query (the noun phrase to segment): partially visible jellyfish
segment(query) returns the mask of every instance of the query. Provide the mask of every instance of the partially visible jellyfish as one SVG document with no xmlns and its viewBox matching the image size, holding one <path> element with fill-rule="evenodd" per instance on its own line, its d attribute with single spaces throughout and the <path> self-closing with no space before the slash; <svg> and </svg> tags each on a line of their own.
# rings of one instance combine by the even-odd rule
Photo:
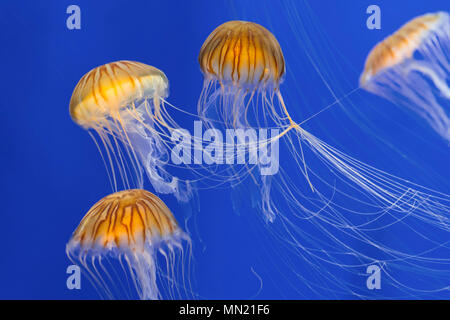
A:
<svg viewBox="0 0 450 320">
<path fill-rule="evenodd" d="M 199 62 L 204 78 L 203 89 L 198 102 L 198 113 L 208 127 L 245 132 L 237 139 L 240 145 L 245 145 L 249 158 L 256 152 L 259 157 L 266 158 L 273 150 L 268 145 L 279 143 L 280 151 L 273 160 L 279 162 L 279 171 L 264 172 L 265 163 L 257 162 L 240 170 L 229 169 L 236 184 L 245 184 L 245 192 L 239 192 L 232 197 L 242 197 L 241 204 L 251 203 L 260 210 L 271 235 L 284 241 L 290 252 L 295 252 L 299 259 L 294 263 L 291 256 L 285 259 L 294 268 L 302 264 L 315 273 L 313 282 L 307 282 L 300 270 L 292 271 L 305 282 L 305 286 L 320 297 L 327 289 L 334 294 L 344 293 L 367 298 L 367 293 L 333 274 L 333 268 L 341 269 L 352 276 L 359 276 L 366 272 L 365 268 L 373 264 L 379 265 L 389 276 L 390 283 L 398 289 L 397 295 L 422 294 L 447 290 L 448 286 L 437 279 L 449 280 L 450 258 L 449 260 L 450 196 L 394 176 L 355 159 L 322 141 L 304 129 L 303 124 L 314 117 L 298 123 L 290 116 L 288 106 L 280 90 L 285 72 L 285 63 L 280 45 L 269 31 L 256 23 L 244 21 L 230 21 L 219 26 L 208 36 L 200 51 Z M 406 267 L 434 282 L 426 283 L 424 289 L 417 289 L 399 280 Z M 249 139 L 251 132 L 261 132 L 261 128 L 276 132 L 256 141 Z M 406 242 L 396 241 L 378 235 L 385 232 L 394 234 L 405 233 Z M 420 243 L 415 247 L 408 247 L 409 241 Z M 430 226 L 429 230 L 422 230 L 424 225 Z M 295 108 L 302 108 L 297 102 Z"/>
<path fill-rule="evenodd" d="M 124 60 L 106 64 L 93 69 L 84 75 L 74 89 L 70 103 L 70 115 L 75 122 L 85 129 L 95 131 L 101 140 L 100 145 L 91 134 L 104 160 L 114 190 L 118 190 L 118 178 L 120 177 L 124 188 L 136 187 L 143 188 L 143 173 L 145 172 L 156 192 L 165 194 L 172 193 L 180 200 L 185 201 L 190 198 L 192 189 L 188 182 L 180 181 L 165 169 L 170 157 L 170 149 L 166 146 L 170 138 L 170 132 L 178 126 L 166 111 L 164 99 L 168 96 L 169 85 L 168 80 L 163 72 L 154 67 L 138 62 Z M 104 151 L 100 148 L 101 143 L 104 147 Z"/>
<path fill-rule="evenodd" d="M 450 15 L 445 12 L 421 15 L 407 23 L 394 33 L 375 46 L 368 55 L 360 81 L 362 88 L 387 99 L 397 104 L 408 107 L 425 119 L 439 135 L 450 142 L 450 121 L 448 112 L 450 111 Z"/>
<path fill-rule="evenodd" d="M 185 264 L 189 264 L 190 256 L 190 237 L 180 229 L 172 213 L 162 200 L 153 194 L 143 189 L 131 189 L 117 192 L 104 197 L 89 210 L 76 229 L 66 247 L 66 253 L 70 260 L 81 267 L 85 274 L 103 298 L 131 298 L 136 291 L 140 299 L 179 298 L 190 294 L 188 277 L 185 273 Z M 187 243 L 189 251 L 184 252 L 182 241 Z"/>
</svg>

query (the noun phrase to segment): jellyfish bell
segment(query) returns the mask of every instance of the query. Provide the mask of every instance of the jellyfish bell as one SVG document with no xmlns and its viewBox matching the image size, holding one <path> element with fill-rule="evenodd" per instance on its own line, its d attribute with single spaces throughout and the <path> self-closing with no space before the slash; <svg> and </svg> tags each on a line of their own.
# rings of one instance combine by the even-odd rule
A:
<svg viewBox="0 0 450 320">
<path fill-rule="evenodd" d="M 167 293 L 169 297 L 175 297 L 178 292 L 185 291 L 187 287 L 184 281 L 184 266 L 179 272 L 183 273 L 181 277 L 175 273 L 175 265 L 181 265 L 176 259 L 186 260 L 190 257 L 183 257 L 183 241 L 188 243 L 190 249 L 190 237 L 180 229 L 172 213 L 162 200 L 153 194 L 143 189 L 131 189 L 117 192 L 104 197 L 89 210 L 73 234 L 66 247 L 66 254 L 72 262 L 81 266 L 100 294 L 108 298 L 114 298 L 119 290 L 127 292 L 129 287 L 134 287 L 140 299 L 158 299 L 164 297 L 158 284 L 171 288 Z M 117 272 L 107 260 L 112 258 L 117 260 L 122 269 Z M 118 288 L 117 283 L 121 283 L 122 278 L 131 278 L 130 282 Z M 163 265 L 158 265 L 159 260 L 158 255 L 162 257 Z M 178 284 L 175 279 L 182 279 Z"/>
<path fill-rule="evenodd" d="M 218 80 L 223 86 L 235 86 L 245 88 L 252 90 L 259 87 L 265 87 L 269 86 L 276 87 L 282 82 L 285 71 L 284 57 L 279 44 L 277 40 L 272 33 L 262 26 L 253 22 L 241 21 L 229 21 L 216 28 L 208 37 L 205 41 L 200 51 L 199 58 L 200 68 L 208 81 Z"/>
<path fill-rule="evenodd" d="M 449 75 L 450 71 L 450 14 L 443 12 L 421 15 L 407 23 L 394 33 L 375 46 L 368 55 L 360 81 L 361 86 L 368 91 L 385 98 L 397 104 L 404 105 L 420 115 L 431 125 L 434 130 L 450 142 L 450 121 L 448 116 L 450 101 Z"/>
<path fill-rule="evenodd" d="M 152 97 L 155 104 L 155 108 L 159 108 L 159 98 L 167 98 L 169 85 L 168 80 L 164 73 L 156 68 L 139 62 L 127 61 L 119 61 L 103 65 L 93 69 L 84 75 L 75 87 L 71 99 L 69 109 L 72 119 L 81 126 L 87 128 L 95 128 L 110 117 L 121 122 L 121 113 L 131 104 L 135 101 L 150 97 Z"/>
<path fill-rule="evenodd" d="M 137 187 L 143 188 L 143 173 L 145 172 L 156 191 L 160 193 L 173 193 L 179 200 L 186 200 L 190 193 L 189 185 L 180 183 L 177 178 L 168 173 L 165 168 L 169 157 L 167 146 L 168 137 L 171 130 L 177 126 L 165 108 L 165 100 L 168 96 L 169 88 L 168 80 L 164 73 L 156 68 L 139 62 L 123 60 L 106 64 L 95 68 L 84 75 L 75 87 L 71 98 L 69 110 L 71 116 L 75 123 L 88 130 L 93 130 L 98 134 L 101 143 L 97 143 L 93 136 L 105 162 L 114 190 L 118 189 L 117 177 L 120 176 L 124 188 Z M 104 147 L 103 153 L 99 145 Z"/>
<path fill-rule="evenodd" d="M 213 104 L 218 104 L 220 108 L 233 115 L 230 119 L 222 119 L 233 122 L 235 126 L 245 126 L 249 124 L 248 113 L 248 108 L 255 104 L 254 100 L 261 99 L 264 107 L 274 108 L 273 98 L 278 92 L 280 85 L 283 81 L 285 72 L 285 60 L 280 46 L 274 35 L 268 30 L 262 26 L 253 22 L 243 21 L 229 21 L 217 27 L 207 38 L 201 48 L 198 58 L 201 70 L 204 76 L 204 84 L 198 107 L 199 113 L 206 117 Z"/>
<path fill-rule="evenodd" d="M 107 196 L 100 200 L 86 215 L 75 232 L 71 241 L 77 243 L 84 248 L 93 249 L 98 248 L 103 249 L 105 248 L 110 249 L 115 247 L 120 249 L 129 248 L 133 251 L 138 252 L 144 251 L 144 245 L 147 241 L 151 244 L 173 236 L 177 233 L 181 234 L 178 225 L 170 211 L 164 203 L 154 195 L 147 191 L 140 189 L 120 191 Z M 115 223 L 111 220 L 117 220 Z"/>
</svg>

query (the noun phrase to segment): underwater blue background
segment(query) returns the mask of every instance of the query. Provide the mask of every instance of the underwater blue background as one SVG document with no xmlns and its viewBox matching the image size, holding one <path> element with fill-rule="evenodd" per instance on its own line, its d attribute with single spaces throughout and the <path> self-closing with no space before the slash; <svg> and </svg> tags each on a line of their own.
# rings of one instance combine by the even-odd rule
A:
<svg viewBox="0 0 450 320">
<path fill-rule="evenodd" d="M 0 5 L 1 111 L 0 136 L 2 143 L 1 166 L 0 299 L 94 299 L 98 297 L 87 281 L 83 281 L 81 290 L 67 290 L 66 285 L 66 268 L 70 264 L 65 255 L 65 244 L 88 209 L 111 190 L 103 164 L 95 146 L 86 132 L 72 122 L 68 112 L 68 106 L 73 88 L 84 73 L 101 64 L 122 59 L 135 60 L 155 66 L 165 72 L 170 81 L 170 102 L 191 112 L 196 113 L 196 103 L 202 87 L 202 76 L 197 63 L 197 56 L 202 43 L 215 27 L 228 20 L 239 19 L 255 21 L 265 26 L 275 34 L 285 53 L 287 70 L 286 83 L 295 80 L 299 91 L 291 94 L 298 102 L 292 110 L 294 119 L 305 119 L 334 101 L 318 73 L 318 69 L 339 98 L 356 87 L 367 53 L 375 44 L 411 18 L 424 13 L 450 9 L 449 0 L 391 0 L 387 1 L 345 0 L 292 1 L 304 25 L 295 30 L 289 22 L 283 1 L 2 1 Z M 445 193 L 450 193 L 449 148 L 421 119 L 374 96 L 359 91 L 343 101 L 343 106 L 336 105 L 307 123 L 306 129 L 328 143 L 365 162 L 396 175 Z M 275 298 L 355 298 L 351 295 L 315 296 L 292 276 L 266 267 L 265 247 L 268 240 L 259 238 L 265 229 L 256 225 L 253 212 L 233 213 L 228 191 L 200 193 L 200 212 L 188 213 L 196 216 L 193 230 L 195 274 L 194 288 L 202 298 L 219 299 Z M 382 30 L 366 29 L 366 8 L 372 4 L 380 5 L 382 15 Z M 67 30 L 66 25 L 66 9 L 71 3 L 81 7 L 81 30 Z M 186 214 L 172 196 L 161 197 L 173 211 L 179 221 L 183 221 Z M 384 292 L 365 292 L 375 298 L 389 296 L 387 286 Z M 366 279 L 362 268 L 360 278 L 351 279 L 364 288 Z M 435 298 L 448 297 L 448 292 L 434 294 Z"/>
</svg>

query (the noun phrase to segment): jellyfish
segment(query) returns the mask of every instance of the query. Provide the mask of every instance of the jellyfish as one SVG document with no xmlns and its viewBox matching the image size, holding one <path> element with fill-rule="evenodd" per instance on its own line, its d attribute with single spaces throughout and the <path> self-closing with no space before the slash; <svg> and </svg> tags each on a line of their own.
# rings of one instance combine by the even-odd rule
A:
<svg viewBox="0 0 450 320">
<path fill-rule="evenodd" d="M 367 293 L 334 273 L 335 268 L 351 277 L 361 276 L 371 264 L 376 264 L 388 274 L 391 285 L 395 287 L 397 296 L 445 291 L 448 286 L 432 277 L 448 280 L 449 256 L 450 196 L 385 172 L 348 155 L 318 138 L 304 128 L 315 116 L 297 122 L 290 114 L 290 107 L 302 108 L 298 101 L 286 103 L 280 88 L 286 71 L 286 64 L 280 44 L 272 33 L 257 23 L 245 21 L 229 21 L 217 27 L 207 38 L 201 48 L 198 59 L 204 80 L 197 107 L 199 116 L 208 127 L 247 133 L 237 137 L 238 144 L 246 146 L 249 160 L 256 154 L 261 160 L 270 157 L 277 148 L 267 147 L 279 143 L 279 150 L 273 160 L 279 162 L 279 170 L 265 173 L 266 161 L 257 161 L 239 170 L 230 169 L 234 182 L 233 186 L 243 185 L 244 189 L 233 195 L 233 201 L 245 205 L 244 212 L 259 211 L 270 236 L 286 245 L 287 256 L 282 259 L 309 290 L 319 298 L 326 294 L 347 294 L 367 298 Z M 429 276 L 433 285 L 417 289 L 398 279 L 408 267 L 425 277 Z M 408 242 L 390 241 L 389 237 L 379 237 L 380 232 L 397 234 L 400 230 L 406 231 L 413 241 L 420 241 L 419 247 L 408 247 Z M 314 272 L 313 281 L 308 281 L 298 268 L 301 264 L 307 268 L 307 273 Z M 262 139 L 250 139 L 251 132 L 260 132 L 266 130 Z M 424 224 L 430 226 L 430 231 L 423 232 Z M 276 248 L 273 257 L 283 250 Z M 293 262 L 292 251 L 298 259 Z M 279 264 L 274 263 L 274 268 L 279 269 Z"/>
<path fill-rule="evenodd" d="M 70 114 L 74 122 L 89 132 L 100 152 L 108 172 L 113 190 L 117 191 L 120 187 L 119 182 L 125 188 L 135 187 L 142 188 L 144 183 L 143 176 L 145 172 L 156 193 L 173 194 L 181 201 L 187 201 L 191 196 L 192 190 L 188 181 L 181 181 L 167 170 L 167 165 L 170 159 L 170 132 L 178 126 L 167 111 L 165 105 L 165 99 L 168 95 L 169 85 L 166 75 L 156 68 L 139 62 L 123 60 L 106 64 L 95 68 L 84 75 L 75 87 L 70 102 Z M 92 132 L 96 132 L 100 141 L 98 142 Z"/>
<path fill-rule="evenodd" d="M 278 89 L 283 80 L 285 72 L 285 64 L 283 54 L 276 38 L 264 27 L 255 23 L 243 21 L 229 21 L 216 28 L 207 38 L 201 48 L 198 60 L 204 77 L 204 83 L 198 106 L 198 114 L 206 119 L 209 113 L 217 110 L 212 110 L 215 103 L 219 101 L 220 112 L 224 121 L 234 128 L 250 126 L 248 117 L 250 108 L 255 107 L 254 100 L 260 99 L 263 105 L 272 105 L 275 96 L 281 104 L 282 99 Z M 257 111 L 265 113 L 267 108 L 263 108 Z M 282 110 L 285 115 L 287 110 Z"/>
<path fill-rule="evenodd" d="M 264 27 L 255 23 L 243 21 L 229 21 L 216 28 L 208 37 L 202 46 L 198 59 L 204 78 L 203 88 L 198 103 L 198 114 L 205 122 L 207 127 L 212 128 L 215 124 L 208 119 L 217 118 L 223 122 L 225 128 L 230 128 L 238 130 L 267 127 L 267 119 L 270 113 L 288 115 L 284 107 L 283 100 L 278 88 L 282 82 L 285 71 L 285 64 L 283 54 L 276 38 Z M 249 139 L 250 133 L 239 131 L 243 134 L 236 134 L 237 146 L 246 146 L 249 153 L 258 152 L 254 156 L 260 159 L 252 168 L 258 167 L 258 172 L 262 173 L 264 169 L 261 160 L 269 158 L 269 153 L 274 150 L 266 147 L 277 143 L 278 138 L 291 129 L 290 125 L 281 134 L 274 133 L 271 139 L 265 131 L 263 139 Z M 266 219 L 273 221 L 274 214 L 270 207 L 268 187 L 271 179 L 269 174 L 261 174 L 260 179 L 264 181 L 261 193 L 264 199 L 263 203 Z M 282 117 L 273 118 L 277 127 L 282 126 Z M 251 117 L 260 113 L 265 124 L 261 124 L 258 117 Z M 259 105 L 258 101 L 262 103 L 262 108 L 255 110 Z M 229 142 L 227 148 L 234 147 Z M 278 104 L 273 104 L 276 97 Z M 254 109 L 254 114 L 248 111 Z M 291 125 L 296 125 L 291 121 Z"/>
<path fill-rule="evenodd" d="M 132 189 L 117 192 L 106 196 L 96 203 L 87 213 L 81 221 L 66 246 L 66 254 L 73 263 L 79 265 L 102 297 L 110 298 L 121 297 L 125 292 L 127 297 L 133 297 L 131 288 L 135 289 L 140 299 L 159 299 L 164 297 L 158 285 L 163 286 L 168 297 L 180 297 L 185 293 L 188 287 L 185 277 L 184 267 L 183 263 L 189 263 L 189 253 L 184 253 L 182 242 L 186 242 L 190 249 L 190 237 L 182 231 L 170 210 L 163 201 L 153 194 L 143 189 Z M 111 260 L 116 260 L 116 267 Z"/>
<path fill-rule="evenodd" d="M 361 87 L 370 92 L 410 109 L 426 120 L 433 129 L 446 140 L 450 142 L 450 122 L 449 118 L 450 94 L 449 80 L 450 70 L 450 15 L 444 11 L 439 13 L 426 14 L 411 20 L 394 33 L 375 46 L 368 55 L 360 81 Z"/>
</svg>

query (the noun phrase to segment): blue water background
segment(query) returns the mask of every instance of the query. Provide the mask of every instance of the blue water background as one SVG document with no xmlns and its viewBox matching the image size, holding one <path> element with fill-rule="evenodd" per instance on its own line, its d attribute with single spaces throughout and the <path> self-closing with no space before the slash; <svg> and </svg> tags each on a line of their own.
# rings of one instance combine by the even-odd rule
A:
<svg viewBox="0 0 450 320">
<path fill-rule="evenodd" d="M 305 119 L 335 100 L 320 77 L 318 70 L 339 97 L 355 89 L 367 53 L 373 45 L 411 18 L 424 13 L 450 9 L 448 0 L 408 1 L 357 1 L 322 0 L 296 3 L 305 34 L 295 31 L 286 19 L 285 7 L 274 1 L 6 1 L 0 3 L 1 111 L 0 136 L 2 141 L 1 172 L 1 215 L 0 298 L 39 299 L 97 299 L 97 295 L 87 282 L 83 282 L 83 289 L 70 291 L 66 287 L 66 267 L 70 264 L 65 255 L 65 244 L 87 210 L 111 190 L 101 159 L 88 134 L 72 122 L 67 110 L 73 88 L 82 75 L 95 66 L 121 59 L 135 60 L 156 66 L 165 72 L 170 81 L 170 102 L 191 112 L 196 112 L 196 102 L 202 87 L 202 77 L 197 62 L 198 50 L 210 32 L 221 23 L 233 19 L 249 19 L 264 25 L 274 32 L 285 51 L 287 70 L 286 83 L 296 81 L 290 88 L 292 114 L 295 119 Z M 358 92 L 343 102 L 347 107 L 335 106 L 307 123 L 306 129 L 352 156 L 394 174 L 449 194 L 448 146 L 419 118 L 369 94 Z M 200 212 L 195 213 L 196 229 L 193 233 L 195 256 L 195 290 L 204 298 L 317 298 L 299 282 L 298 277 L 265 268 L 264 243 L 258 236 L 264 229 L 251 233 L 249 225 L 255 213 L 249 212 L 246 218 L 232 211 L 229 193 L 211 190 L 200 195 Z M 378 4 L 382 11 L 382 30 L 368 30 L 365 25 L 367 17 L 365 10 L 370 4 Z M 66 29 L 66 7 L 71 4 L 80 5 L 82 15 L 82 30 Z M 174 197 L 163 196 L 170 209 L 179 207 Z M 174 212 L 179 221 L 184 221 L 186 212 L 181 209 Z M 351 294 L 338 296 L 331 294 L 322 298 L 352 298 Z M 350 281 L 361 281 L 361 287 L 365 286 L 365 276 Z M 308 269 L 297 271 L 308 275 Z M 433 297 L 446 297 L 446 292 Z"/>
</svg>

